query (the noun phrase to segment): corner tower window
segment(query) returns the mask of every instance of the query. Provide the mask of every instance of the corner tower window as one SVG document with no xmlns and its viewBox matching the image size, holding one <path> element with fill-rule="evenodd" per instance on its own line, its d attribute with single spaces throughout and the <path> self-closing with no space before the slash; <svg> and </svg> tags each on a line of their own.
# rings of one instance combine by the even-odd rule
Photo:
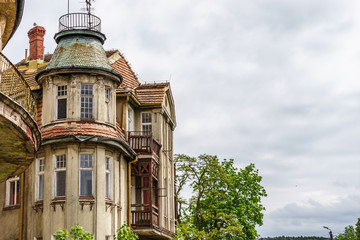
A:
<svg viewBox="0 0 360 240">
<path fill-rule="evenodd" d="M 66 184 L 66 155 L 58 155 L 57 157 L 56 155 L 55 170 L 55 197 L 63 197 L 65 196 Z"/>
<path fill-rule="evenodd" d="M 86 196 L 91 197 L 92 195 L 93 169 L 93 155 L 91 154 L 80 154 L 80 196 Z"/>
<path fill-rule="evenodd" d="M 149 112 L 143 112 L 141 115 L 141 121 L 142 131 L 145 132 L 151 132 L 152 130 L 152 124 L 151 113 Z"/>
<path fill-rule="evenodd" d="M 106 118 L 105 120 L 109 122 L 110 120 L 110 106 L 111 92 L 110 88 L 106 88 L 105 91 L 105 110 Z"/>
<path fill-rule="evenodd" d="M 44 159 L 38 159 L 37 162 L 37 177 L 36 192 L 36 201 L 38 201 L 43 200 L 44 190 L 44 170 L 45 164 Z"/>
<path fill-rule="evenodd" d="M 64 119 L 68 116 L 66 115 L 67 109 L 67 87 L 66 85 L 64 86 L 58 86 L 57 91 L 57 119 Z"/>
<path fill-rule="evenodd" d="M 106 157 L 105 160 L 105 196 L 107 199 L 111 199 L 112 197 L 112 170 L 111 172 L 112 166 L 112 159 L 110 157 Z"/>
<path fill-rule="evenodd" d="M 81 85 L 81 118 L 86 118 L 90 119 L 93 118 L 93 86 L 91 85 Z"/>
</svg>

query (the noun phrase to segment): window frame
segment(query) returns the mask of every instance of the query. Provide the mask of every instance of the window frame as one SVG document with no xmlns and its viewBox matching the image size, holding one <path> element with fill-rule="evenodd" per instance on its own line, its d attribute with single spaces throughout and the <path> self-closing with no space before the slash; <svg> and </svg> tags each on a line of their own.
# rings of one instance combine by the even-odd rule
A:
<svg viewBox="0 0 360 240">
<path fill-rule="evenodd" d="M 105 99 L 106 113 L 106 117 L 105 121 L 108 122 L 110 122 L 110 109 L 111 97 L 112 91 L 111 93 L 111 88 L 106 87 L 105 90 Z"/>
<path fill-rule="evenodd" d="M 35 192 L 35 201 L 43 201 L 44 197 L 44 183 L 45 163 L 45 159 L 43 158 L 39 158 L 37 159 L 36 160 L 36 175 Z M 40 186 L 40 177 L 42 177 L 42 186 Z M 40 197 L 40 189 L 42 189 L 42 197 Z M 41 167 L 42 165 L 42 169 Z"/>
<path fill-rule="evenodd" d="M 56 120 L 60 120 L 68 118 L 67 117 L 67 89 L 67 85 L 58 85 L 56 89 Z M 59 118 L 59 100 L 63 100 L 64 99 L 66 100 L 65 107 L 65 117 L 63 117 Z M 64 87 L 64 89 L 59 89 L 62 87 Z M 58 94 L 60 93 L 65 93 L 63 94 Z"/>
<path fill-rule="evenodd" d="M 84 152 L 79 154 L 79 197 L 81 198 L 85 198 L 89 197 L 93 198 L 94 196 L 94 158 L 94 154 L 92 153 L 88 153 Z M 86 195 L 82 195 L 82 176 L 81 172 L 84 171 L 91 171 L 91 194 Z M 82 155 L 86 155 L 91 156 L 91 163 L 91 167 L 82 167 Z M 88 161 L 90 160 L 90 159 L 86 160 Z M 85 162 L 86 159 L 84 159 Z M 90 166 L 90 161 L 89 164 Z"/>
<path fill-rule="evenodd" d="M 94 117 L 94 88 L 93 90 L 94 85 L 90 84 L 81 84 L 80 95 L 80 118 L 85 119 L 93 119 Z M 87 107 L 84 105 L 88 104 L 88 106 Z M 87 99 L 89 101 L 84 101 Z M 85 87 L 86 85 L 86 89 Z M 90 106 L 91 104 L 91 108 Z"/>
<path fill-rule="evenodd" d="M 113 198 L 113 158 L 108 156 L 106 156 L 105 159 L 105 198 L 109 200 L 112 200 Z"/>
<path fill-rule="evenodd" d="M 142 132 L 146 133 L 144 132 L 151 133 L 152 131 L 152 112 L 141 112 L 141 132 Z M 144 116 L 145 114 L 149 114 L 149 116 L 150 122 L 144 122 L 145 118 Z M 148 128 L 146 127 L 150 126 L 150 130 L 144 130 L 144 128 Z"/>
<path fill-rule="evenodd" d="M 6 181 L 6 192 L 5 207 L 9 207 L 18 206 L 20 205 L 20 199 L 21 195 L 20 190 L 20 177 L 18 174 L 17 176 L 9 177 Z M 11 192 L 10 188 L 12 183 L 15 183 L 15 187 L 14 198 L 13 203 L 11 203 L 11 197 L 10 192 Z"/>
<path fill-rule="evenodd" d="M 53 166 L 54 172 L 54 179 L 53 198 L 65 198 L 66 196 L 66 173 L 67 157 L 65 153 L 61 154 L 55 154 L 54 157 L 54 168 Z M 65 172 L 64 187 L 64 195 L 58 195 L 58 175 L 56 175 L 60 172 Z M 58 167 L 58 157 L 62 157 L 63 155 L 64 157 L 60 163 L 63 163 L 63 165 Z"/>
</svg>

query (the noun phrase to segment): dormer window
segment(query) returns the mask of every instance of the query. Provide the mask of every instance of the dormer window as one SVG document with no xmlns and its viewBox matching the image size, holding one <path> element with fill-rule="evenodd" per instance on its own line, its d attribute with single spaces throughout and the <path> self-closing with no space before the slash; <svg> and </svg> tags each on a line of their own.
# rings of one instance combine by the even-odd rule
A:
<svg viewBox="0 0 360 240">
<path fill-rule="evenodd" d="M 81 87 L 81 118 L 85 118 L 89 119 L 93 118 L 93 85 L 86 85 L 82 84 Z"/>
<path fill-rule="evenodd" d="M 57 89 L 57 119 L 65 119 L 67 116 L 67 86 L 65 85 L 63 86 L 58 86 Z"/>
</svg>

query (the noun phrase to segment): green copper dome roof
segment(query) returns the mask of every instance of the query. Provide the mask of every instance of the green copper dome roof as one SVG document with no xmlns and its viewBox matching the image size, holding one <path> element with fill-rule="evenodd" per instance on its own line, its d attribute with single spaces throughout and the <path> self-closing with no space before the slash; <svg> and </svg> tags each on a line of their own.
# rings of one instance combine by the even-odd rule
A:
<svg viewBox="0 0 360 240">
<path fill-rule="evenodd" d="M 66 31 L 60 32 L 54 36 L 56 41 L 57 41 L 58 45 L 46 69 L 46 70 L 70 68 L 92 68 L 105 70 L 112 71 L 111 66 L 107 58 L 104 50 L 102 44 L 105 39 L 104 35 L 98 32 L 87 30 L 70 30 Z"/>
</svg>

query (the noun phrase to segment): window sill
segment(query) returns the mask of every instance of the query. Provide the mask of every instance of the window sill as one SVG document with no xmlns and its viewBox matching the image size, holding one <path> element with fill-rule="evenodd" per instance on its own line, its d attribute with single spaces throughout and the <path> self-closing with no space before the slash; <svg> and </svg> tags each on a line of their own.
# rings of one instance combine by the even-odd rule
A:
<svg viewBox="0 0 360 240">
<path fill-rule="evenodd" d="M 18 209 L 20 208 L 20 204 L 16 204 L 18 205 L 13 205 L 5 206 L 3 209 L 4 211 Z"/>
<path fill-rule="evenodd" d="M 35 201 L 35 206 L 43 205 L 43 200 L 37 200 L 39 201 Z"/>
<path fill-rule="evenodd" d="M 80 196 L 79 198 L 80 202 L 82 200 L 94 200 L 96 199 L 92 196 Z"/>
<path fill-rule="evenodd" d="M 67 197 L 54 197 L 56 198 L 52 199 L 52 202 L 65 202 L 66 198 Z"/>
</svg>

